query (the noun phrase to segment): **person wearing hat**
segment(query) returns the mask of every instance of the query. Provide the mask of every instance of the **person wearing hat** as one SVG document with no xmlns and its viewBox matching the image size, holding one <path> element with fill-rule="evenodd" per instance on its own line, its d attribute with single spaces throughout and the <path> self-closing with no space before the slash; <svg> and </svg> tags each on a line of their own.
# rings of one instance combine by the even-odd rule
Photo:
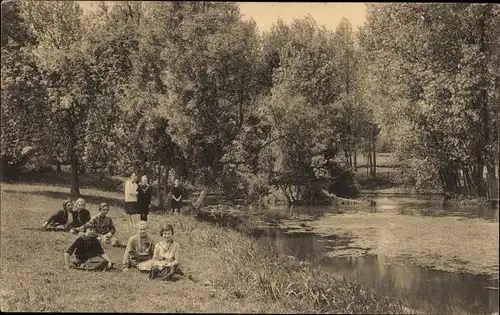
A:
<svg viewBox="0 0 500 315">
<path fill-rule="evenodd" d="M 101 203 L 99 206 L 99 213 L 91 218 L 91 219 L 80 228 L 77 229 L 78 231 L 83 232 L 88 228 L 92 226 L 96 228 L 97 238 L 102 244 L 110 244 L 113 246 L 119 246 L 121 245 L 118 239 L 113 235 L 117 232 L 111 217 L 107 216 L 107 214 L 109 211 L 109 207 L 107 203 Z"/>
<path fill-rule="evenodd" d="M 69 213 L 71 212 L 73 207 L 73 202 L 68 199 L 63 202 L 63 208 L 51 216 L 43 223 L 42 227 L 45 229 L 59 229 L 64 230 L 66 229 L 66 225 L 68 222 Z"/>
<path fill-rule="evenodd" d="M 123 258 L 122 265 L 123 271 L 126 271 L 130 268 L 136 268 L 140 271 L 150 271 L 153 265 L 153 260 L 152 260 L 155 244 L 151 236 L 148 234 L 147 229 L 148 225 L 146 221 L 139 221 L 137 224 L 138 229 L 138 233 L 130 237 L 127 244 Z"/>
</svg>

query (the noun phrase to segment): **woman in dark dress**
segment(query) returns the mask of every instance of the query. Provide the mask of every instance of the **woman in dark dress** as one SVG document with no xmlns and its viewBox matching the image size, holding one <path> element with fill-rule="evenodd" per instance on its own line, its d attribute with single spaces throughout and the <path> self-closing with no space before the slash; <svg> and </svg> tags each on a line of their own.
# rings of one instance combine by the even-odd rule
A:
<svg viewBox="0 0 500 315">
<path fill-rule="evenodd" d="M 146 175 L 142 176 L 142 177 L 137 189 L 137 204 L 140 215 L 140 220 L 143 221 L 147 221 L 147 217 L 149 212 L 149 205 L 150 207 L 152 189 L 148 182 L 148 179 Z"/>
<path fill-rule="evenodd" d="M 72 212 L 73 208 L 73 203 L 72 201 L 68 199 L 63 202 L 63 209 L 54 214 L 43 223 L 43 228 L 48 230 L 52 229 L 55 230 L 59 229 L 60 230 L 65 230 L 68 221 L 69 215 Z"/>
<path fill-rule="evenodd" d="M 172 197 L 171 202 L 171 207 L 172 213 L 175 213 L 176 208 L 177 209 L 179 213 L 182 206 L 182 202 L 183 194 L 182 188 L 180 187 L 180 183 L 179 179 L 175 179 L 174 184 L 174 188 L 173 186 L 170 192 L 170 193 Z"/>
</svg>

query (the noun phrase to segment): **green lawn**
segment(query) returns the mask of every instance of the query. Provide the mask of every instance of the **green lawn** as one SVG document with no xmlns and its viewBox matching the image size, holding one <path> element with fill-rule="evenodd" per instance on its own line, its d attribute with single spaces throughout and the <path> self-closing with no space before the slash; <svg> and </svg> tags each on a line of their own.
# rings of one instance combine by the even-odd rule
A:
<svg viewBox="0 0 500 315">
<path fill-rule="evenodd" d="M 146 275 L 134 271 L 124 272 L 88 273 L 81 271 L 64 269 L 63 252 L 76 236 L 60 232 L 45 232 L 23 228 L 37 228 L 48 216 L 61 207 L 62 201 L 68 197 L 68 189 L 63 187 L 35 185 L 19 185 L 2 183 L 1 202 L 1 311 L 108 312 L 183 312 L 264 313 L 339 312 L 400 313 L 404 309 L 397 302 L 381 297 L 351 281 L 341 280 L 333 275 L 300 263 L 295 259 L 278 253 L 262 241 L 256 241 L 236 232 L 196 220 L 189 216 L 150 214 L 150 232 L 157 234 L 162 223 L 174 224 L 176 238 L 181 245 L 181 262 L 185 271 L 193 275 L 196 281 L 182 280 L 176 283 L 166 283 L 148 280 Z M 128 231 L 126 227 L 126 217 L 121 206 L 122 193 L 83 189 L 82 193 L 89 202 L 87 207 L 93 214 L 97 213 L 97 203 L 105 201 L 111 205 L 109 214 L 114 219 L 118 238 L 124 242 L 136 231 Z M 105 251 L 120 268 L 124 249 L 106 247 Z"/>
</svg>

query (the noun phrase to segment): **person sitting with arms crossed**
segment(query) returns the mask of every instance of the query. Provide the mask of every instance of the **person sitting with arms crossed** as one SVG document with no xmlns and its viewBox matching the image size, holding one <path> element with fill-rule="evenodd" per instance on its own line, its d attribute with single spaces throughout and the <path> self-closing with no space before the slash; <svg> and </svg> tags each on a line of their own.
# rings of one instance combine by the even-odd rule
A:
<svg viewBox="0 0 500 315">
<path fill-rule="evenodd" d="M 100 271 L 109 269 L 113 267 L 113 264 L 109 257 L 105 254 L 103 249 L 100 243 L 97 239 L 97 234 L 95 226 L 89 226 L 86 230 L 85 235 L 80 235 L 68 248 L 64 254 L 64 260 L 66 269 L 73 268 L 91 271 Z M 74 254 L 74 260 L 70 259 Z"/>
</svg>

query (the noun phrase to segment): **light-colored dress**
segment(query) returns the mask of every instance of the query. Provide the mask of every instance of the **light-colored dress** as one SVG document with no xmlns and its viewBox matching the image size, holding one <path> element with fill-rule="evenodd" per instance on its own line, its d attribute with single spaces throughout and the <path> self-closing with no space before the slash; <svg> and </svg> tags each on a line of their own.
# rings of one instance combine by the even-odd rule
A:
<svg viewBox="0 0 500 315">
<path fill-rule="evenodd" d="M 169 263 L 175 262 L 179 263 L 179 251 L 180 245 L 175 241 L 170 242 L 162 241 L 155 245 L 153 257 L 155 267 L 156 266 L 163 266 Z"/>
<path fill-rule="evenodd" d="M 154 242 L 148 234 L 146 237 L 142 238 L 138 235 L 132 235 L 129 239 L 124 255 L 122 264 L 124 268 L 135 267 L 140 270 L 146 271 L 151 269 L 153 265 L 153 261 L 152 258 L 154 246 Z"/>
</svg>

